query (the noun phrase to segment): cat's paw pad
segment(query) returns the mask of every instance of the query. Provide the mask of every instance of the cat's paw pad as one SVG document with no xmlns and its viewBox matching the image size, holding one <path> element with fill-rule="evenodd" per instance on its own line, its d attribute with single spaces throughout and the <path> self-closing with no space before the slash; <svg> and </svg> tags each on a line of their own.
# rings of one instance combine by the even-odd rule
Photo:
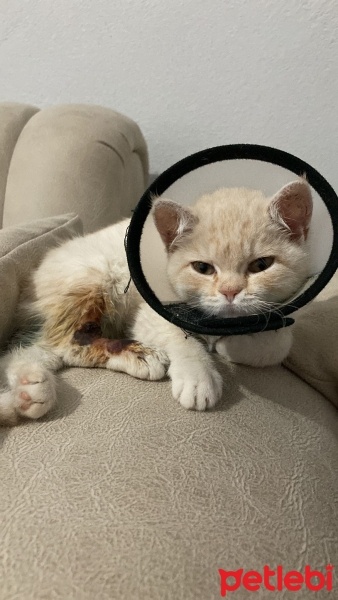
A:
<svg viewBox="0 0 338 600">
<path fill-rule="evenodd" d="M 16 410 L 20 415 L 32 419 L 38 419 L 47 413 L 52 407 L 56 399 L 55 387 L 52 378 L 46 376 L 46 373 L 42 370 L 37 370 L 20 376 L 16 386 L 12 391 L 14 399 L 14 405 Z"/>
<path fill-rule="evenodd" d="M 186 409 L 193 410 L 203 411 L 213 407 L 218 401 L 222 394 L 222 385 L 223 383 L 221 375 L 215 370 L 207 373 L 201 373 L 198 378 L 184 377 L 175 377 L 172 381 L 172 389 L 174 398 Z"/>
</svg>

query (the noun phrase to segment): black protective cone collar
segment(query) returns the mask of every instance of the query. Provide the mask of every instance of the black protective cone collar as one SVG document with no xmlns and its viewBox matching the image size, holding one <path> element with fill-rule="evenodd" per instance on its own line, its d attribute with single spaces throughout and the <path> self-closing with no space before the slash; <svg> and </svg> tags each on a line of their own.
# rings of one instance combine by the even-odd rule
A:
<svg viewBox="0 0 338 600">
<path fill-rule="evenodd" d="M 338 198 L 333 189 L 323 176 L 312 167 L 300 159 L 286 152 L 265 146 L 246 144 L 237 144 L 216 147 L 204 150 L 183 159 L 165 171 L 151 184 L 142 197 L 133 213 L 126 240 L 126 251 L 131 277 L 144 300 L 161 316 L 186 331 L 217 336 L 243 334 L 278 329 L 292 324 L 294 320 L 288 316 L 315 298 L 331 279 L 338 267 Z M 265 163 L 268 168 L 275 166 L 279 167 L 281 172 L 287 171 L 290 177 L 306 175 L 309 184 L 322 202 L 320 209 L 326 213 L 324 221 L 317 220 L 320 239 L 317 243 L 317 249 L 326 244 L 327 250 L 320 271 L 308 287 L 275 311 L 268 312 L 258 315 L 229 318 L 206 317 L 201 311 L 192 308 L 181 302 L 170 302 L 159 298 L 159 291 L 149 284 L 149 269 L 146 277 L 141 261 L 142 237 L 145 225 L 151 209 L 153 196 L 164 196 L 176 201 L 175 195 L 186 179 L 186 185 L 191 187 L 192 177 L 202 182 L 204 173 L 214 180 L 207 187 L 203 184 L 200 193 L 195 194 L 195 199 L 205 193 L 211 192 L 221 187 L 247 187 L 262 189 L 258 181 L 255 186 L 252 171 L 256 164 L 259 171 L 262 167 L 261 163 Z M 229 183 L 225 172 L 231 164 L 241 168 L 235 184 L 231 176 Z M 243 184 L 241 173 L 245 174 L 246 165 L 250 166 L 252 185 Z M 161 280 L 157 275 L 155 265 L 151 274 L 152 281 Z M 152 251 L 154 262 L 158 253 L 155 247 Z M 223 170 L 225 174 L 221 184 L 216 180 L 223 176 Z M 278 183 L 274 191 L 278 192 Z"/>
</svg>

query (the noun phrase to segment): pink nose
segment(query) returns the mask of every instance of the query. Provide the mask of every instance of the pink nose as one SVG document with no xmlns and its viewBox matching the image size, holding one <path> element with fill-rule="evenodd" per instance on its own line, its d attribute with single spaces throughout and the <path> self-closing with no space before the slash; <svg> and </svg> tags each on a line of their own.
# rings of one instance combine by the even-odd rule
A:
<svg viewBox="0 0 338 600">
<path fill-rule="evenodd" d="M 221 294 L 225 296 L 230 303 L 232 303 L 233 302 L 235 297 L 242 291 L 242 288 L 221 288 L 220 290 Z"/>
</svg>

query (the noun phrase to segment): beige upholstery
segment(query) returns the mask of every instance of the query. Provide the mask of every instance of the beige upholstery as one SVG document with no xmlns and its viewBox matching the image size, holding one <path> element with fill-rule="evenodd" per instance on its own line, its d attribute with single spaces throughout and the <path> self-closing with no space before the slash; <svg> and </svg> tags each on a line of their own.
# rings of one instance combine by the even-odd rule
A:
<svg viewBox="0 0 338 600">
<path fill-rule="evenodd" d="M 0 347 L 4 345 L 9 337 L 17 327 L 15 311 L 21 291 L 29 273 L 33 268 L 37 267 L 47 250 L 65 240 L 82 233 L 82 225 L 79 216 L 72 214 L 59 217 L 51 217 L 24 225 L 12 226 L 0 231 L 0 288 L 0 302 L 1 306 L 0 319 Z"/>
<path fill-rule="evenodd" d="M 338 514 L 338 424 L 336 408 L 316 390 L 284 367 L 254 369 L 231 365 L 218 360 L 225 382 L 223 399 L 216 410 L 203 414 L 185 411 L 172 400 L 169 382 L 142 382 L 124 375 L 97 369 L 67 369 L 61 375 L 58 405 L 50 416 L 42 421 L 0 431 L 0 508 L 2 519 L 0 534 L 0 600 L 212 600 L 220 597 L 218 569 L 253 569 L 262 571 L 264 565 L 302 570 L 307 564 L 322 571 L 327 563 L 337 564 Z M 226 598 L 273 598 L 274 594 L 263 589 L 253 594 L 242 589 Z M 285 591 L 276 592 L 278 599 L 310 598 L 313 594 L 304 589 L 297 594 Z M 312 346 L 298 338 L 298 351 L 311 360 Z M 37 188 L 44 187 L 45 172 L 42 167 L 34 173 Z M 77 200 L 70 196 L 68 210 L 76 211 Z M 320 599 L 336 596 L 318 591 L 313 596 Z M 92 199 L 93 185 L 88 182 L 88 205 Z M 0 234 L 0 256 L 4 237 L 7 233 L 5 228 Z M 71 160 L 68 165 L 70 179 L 73 171 Z M 98 173 L 104 177 L 96 156 Z M 63 196 L 60 179 L 58 199 Z"/>
<path fill-rule="evenodd" d="M 75 205 L 86 232 L 95 230 L 115 221 L 124 216 L 130 216 L 132 209 L 146 187 L 148 175 L 147 148 L 139 128 L 131 119 L 109 109 L 95 106 L 73 105 L 53 107 L 39 111 L 35 108 L 14 104 L 0 105 L 0 157 L 4 156 L 0 169 L 0 198 L 3 204 L 3 227 L 41 218 L 70 212 Z"/>
<path fill-rule="evenodd" d="M 338 407 L 338 274 L 336 274 L 325 288 L 313 302 L 302 309 L 297 316 L 297 325 L 294 329 L 294 341 L 291 353 L 285 362 L 286 366 L 301 377 L 330 400 Z"/>
<path fill-rule="evenodd" d="M 2 222 L 3 209 L 5 197 L 7 181 L 7 177 L 14 149 L 22 130 L 31 117 L 39 110 L 34 107 L 12 103 L 0 104 L 0 226 Z"/>
</svg>

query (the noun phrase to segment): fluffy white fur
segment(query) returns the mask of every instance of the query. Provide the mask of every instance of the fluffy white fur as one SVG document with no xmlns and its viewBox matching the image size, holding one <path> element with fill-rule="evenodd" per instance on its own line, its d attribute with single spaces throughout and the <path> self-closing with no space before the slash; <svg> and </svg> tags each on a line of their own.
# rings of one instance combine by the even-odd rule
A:
<svg viewBox="0 0 338 600">
<path fill-rule="evenodd" d="M 57 399 L 57 380 L 54 373 L 64 365 L 101 367 L 124 372 L 142 379 L 156 380 L 164 377 L 167 371 L 172 383 L 173 396 L 184 408 L 202 410 L 215 406 L 222 393 L 222 380 L 203 341 L 185 333 L 162 318 L 143 302 L 134 285 L 125 293 L 129 275 L 124 249 L 124 237 L 128 224 L 126 220 L 98 232 L 71 240 L 50 251 L 33 275 L 30 285 L 24 292 L 18 316 L 22 328 L 28 329 L 32 319 L 40 323 L 39 334 L 33 344 L 20 347 L 4 356 L 1 363 L 5 387 L 0 396 L 0 423 L 15 424 L 21 416 L 36 419 L 48 412 Z M 183 208 L 171 201 L 163 200 L 155 201 L 153 212 L 155 222 L 168 251 L 168 275 L 172 285 L 182 299 L 211 315 L 234 316 L 256 313 L 282 302 L 301 286 L 307 275 L 306 237 L 311 215 L 312 204 L 308 186 L 304 180 L 284 188 L 273 199 L 266 199 L 260 192 L 242 189 L 223 189 L 200 199 L 194 207 Z M 284 359 L 291 347 L 291 332 L 288 328 L 280 331 L 206 340 L 210 348 L 232 361 L 257 366 L 275 365 Z M 253 261 L 266 256 L 274 256 L 274 263 L 262 272 L 249 272 Z M 197 261 L 212 265 L 213 272 L 207 275 L 197 272 L 193 265 Z M 111 342 L 130 337 L 133 341 Z"/>
</svg>

